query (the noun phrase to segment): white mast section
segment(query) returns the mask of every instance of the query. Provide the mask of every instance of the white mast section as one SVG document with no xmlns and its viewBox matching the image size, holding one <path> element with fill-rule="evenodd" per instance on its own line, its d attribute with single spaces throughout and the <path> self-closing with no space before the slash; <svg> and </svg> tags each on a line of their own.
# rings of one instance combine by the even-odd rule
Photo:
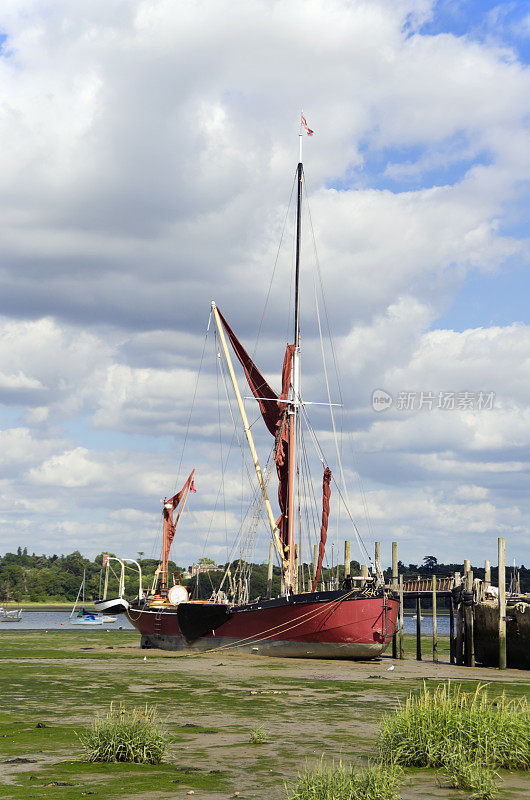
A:
<svg viewBox="0 0 530 800">
<path fill-rule="evenodd" d="M 243 424 L 244 430 L 250 450 L 255 469 L 268 517 L 274 542 L 284 571 L 288 568 L 288 563 L 284 557 L 283 549 L 273 511 L 269 500 L 265 483 L 255 447 L 248 420 L 241 395 L 239 389 L 221 321 L 219 315 L 216 304 L 213 300 L 211 306 L 228 368 L 233 387 Z"/>
</svg>

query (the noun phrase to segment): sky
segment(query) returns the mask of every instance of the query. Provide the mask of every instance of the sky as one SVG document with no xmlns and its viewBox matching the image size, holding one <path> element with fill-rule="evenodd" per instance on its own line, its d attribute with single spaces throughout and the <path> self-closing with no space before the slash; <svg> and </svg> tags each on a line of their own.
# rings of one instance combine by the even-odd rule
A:
<svg viewBox="0 0 530 800">
<path fill-rule="evenodd" d="M 326 363 L 341 374 L 329 384 L 343 436 L 343 465 L 350 511 L 369 550 L 380 540 L 384 564 L 396 539 L 401 560 L 416 563 L 431 554 L 446 562 L 496 560 L 498 536 L 506 537 L 508 562 L 530 563 L 530 413 L 529 224 L 530 2 L 488 2 L 484 0 L 180 0 L 3 0 L 0 23 L 0 554 L 22 547 L 38 553 L 159 553 L 161 504 L 196 468 L 195 487 L 172 549 L 174 561 L 185 565 L 204 555 L 224 562 L 239 529 L 251 486 L 233 457 L 238 449 L 217 363 L 213 328 L 205 336 L 213 298 L 277 389 L 292 307 L 292 188 L 298 153 L 300 107 L 316 135 L 303 139 L 306 193 L 302 257 L 302 330 L 304 399 L 321 403 L 327 398 L 316 319 L 315 290 L 334 345 L 325 344 Z M 322 406 L 307 407 L 336 476 L 334 446 Z M 331 541 L 355 538 L 331 488 L 338 523 L 330 523 Z M 256 423 L 253 428 L 264 464 L 272 444 Z M 252 558 L 266 558 L 266 535 L 253 544 Z M 255 424 L 253 400 L 245 403 Z"/>
</svg>

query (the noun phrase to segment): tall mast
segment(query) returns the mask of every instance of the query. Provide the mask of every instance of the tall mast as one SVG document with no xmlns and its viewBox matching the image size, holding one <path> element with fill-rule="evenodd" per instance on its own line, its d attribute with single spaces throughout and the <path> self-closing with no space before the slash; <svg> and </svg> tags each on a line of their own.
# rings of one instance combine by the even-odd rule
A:
<svg viewBox="0 0 530 800">
<path fill-rule="evenodd" d="M 299 291 L 301 236 L 301 217 L 303 172 L 302 155 L 302 131 L 300 131 L 300 155 L 297 170 L 297 197 L 296 230 L 295 283 L 294 351 L 293 355 L 291 379 L 291 392 L 289 410 L 289 462 L 287 518 L 287 541 L 289 557 L 289 565 L 288 586 L 292 589 L 295 585 L 295 511 L 296 507 L 295 490 L 295 474 L 297 458 L 297 435 L 300 395 L 300 300 Z"/>
<path fill-rule="evenodd" d="M 300 261 L 301 218 L 302 191 L 303 169 L 303 165 L 300 160 L 297 167 L 297 205 L 296 228 L 296 250 L 295 273 L 295 310 L 294 333 L 294 343 L 296 348 L 299 348 L 300 331 L 299 328 L 299 283 Z"/>
</svg>

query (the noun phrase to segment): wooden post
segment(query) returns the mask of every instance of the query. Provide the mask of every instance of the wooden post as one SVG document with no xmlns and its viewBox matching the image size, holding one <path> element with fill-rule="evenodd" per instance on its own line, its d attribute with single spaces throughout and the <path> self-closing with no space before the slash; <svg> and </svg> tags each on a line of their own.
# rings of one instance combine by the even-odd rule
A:
<svg viewBox="0 0 530 800">
<path fill-rule="evenodd" d="M 404 658 L 404 609 L 403 586 L 403 575 L 400 575 L 399 578 L 399 657 L 402 661 Z"/>
<path fill-rule="evenodd" d="M 463 661 L 463 605 L 461 600 L 456 607 L 456 636 L 455 661 L 457 665 L 462 665 Z M 459 586 L 462 584 L 460 573 L 456 572 L 454 577 L 455 579 L 455 586 Z"/>
<path fill-rule="evenodd" d="M 416 659 L 422 661 L 421 642 L 421 603 L 419 593 L 418 594 L 416 600 Z"/>
<path fill-rule="evenodd" d="M 491 565 L 489 560 L 485 560 L 485 571 L 484 584 L 484 588 L 487 589 L 491 586 Z"/>
<path fill-rule="evenodd" d="M 375 542 L 374 553 L 374 558 L 376 573 L 378 577 L 382 572 L 381 568 L 380 557 L 380 542 Z"/>
<path fill-rule="evenodd" d="M 267 588 L 266 595 L 267 599 L 270 599 L 272 595 L 273 568 L 274 550 L 274 544 L 271 540 L 269 547 L 268 575 L 267 576 Z"/>
<path fill-rule="evenodd" d="M 438 662 L 438 648 L 437 625 L 437 578 L 433 574 L 432 595 L 432 621 L 433 651 L 433 661 L 434 663 Z"/>
<path fill-rule="evenodd" d="M 368 578 L 368 567 L 366 564 L 362 564 L 361 567 L 361 576 L 364 578 Z M 360 583 L 362 586 L 366 586 L 366 581 L 364 581 Z"/>
<path fill-rule="evenodd" d="M 319 546 L 318 545 L 314 545 L 313 552 L 313 581 L 315 580 L 316 576 L 318 561 L 319 550 Z M 318 591 L 318 587 L 316 587 L 317 589 Z"/>
<path fill-rule="evenodd" d="M 475 666 L 473 632 L 473 605 L 469 601 L 469 595 L 473 595 L 473 570 L 467 570 L 465 582 L 465 590 L 468 597 L 464 608 L 465 618 L 465 658 L 466 666 L 473 667 Z"/>
<path fill-rule="evenodd" d="M 392 590 L 397 592 L 398 586 L 398 547 L 397 542 L 392 542 Z M 397 635 L 395 632 L 392 639 L 392 657 L 397 659 Z"/>
<path fill-rule="evenodd" d="M 455 608 L 453 595 L 451 594 L 449 601 L 449 621 L 450 649 L 450 663 L 453 664 L 455 663 L 455 623 L 454 612 Z"/>
<path fill-rule="evenodd" d="M 466 559 L 464 561 L 464 583 L 465 581 L 465 577 L 467 573 L 470 569 L 471 567 L 470 560 Z"/>
<path fill-rule="evenodd" d="M 505 565 L 505 538 L 498 538 L 498 582 L 499 604 L 499 620 L 498 624 L 499 638 L 499 669 L 505 670 L 507 666 L 506 645 L 506 588 Z"/>
<path fill-rule="evenodd" d="M 346 540 L 344 544 L 344 579 L 348 578 L 350 576 L 351 568 L 351 548 L 350 541 Z"/>
</svg>

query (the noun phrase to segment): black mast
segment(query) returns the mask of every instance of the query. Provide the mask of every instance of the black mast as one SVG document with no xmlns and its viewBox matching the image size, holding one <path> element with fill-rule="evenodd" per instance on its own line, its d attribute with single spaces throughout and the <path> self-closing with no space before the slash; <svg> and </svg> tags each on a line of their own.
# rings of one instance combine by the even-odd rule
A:
<svg viewBox="0 0 530 800">
<path fill-rule="evenodd" d="M 297 208 L 296 231 L 296 255 L 295 286 L 295 313 L 294 336 L 294 345 L 298 348 L 300 343 L 299 316 L 299 283 L 300 261 L 301 218 L 302 189 L 303 171 L 303 165 L 300 160 L 297 167 Z"/>
</svg>

